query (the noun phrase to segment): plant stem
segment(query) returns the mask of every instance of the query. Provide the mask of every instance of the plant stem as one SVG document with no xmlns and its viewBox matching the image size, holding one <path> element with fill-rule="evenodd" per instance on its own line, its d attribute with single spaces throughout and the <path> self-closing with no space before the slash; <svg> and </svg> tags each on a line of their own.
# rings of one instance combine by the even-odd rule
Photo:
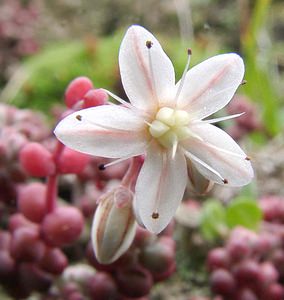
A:
<svg viewBox="0 0 284 300">
<path fill-rule="evenodd" d="M 46 200 L 46 204 L 47 212 L 50 213 L 55 210 L 58 191 L 57 185 L 58 181 L 58 171 L 56 167 L 55 173 L 47 177 L 47 181 Z M 58 162 L 61 155 L 65 147 L 62 143 L 58 141 L 55 149 L 53 155 L 54 162 L 57 167 L 58 163 Z"/>
<path fill-rule="evenodd" d="M 127 171 L 122 180 L 121 184 L 124 186 L 133 190 L 139 173 L 142 166 L 144 162 L 144 158 L 141 156 L 136 156 L 135 158 L 134 156 Z"/>
</svg>

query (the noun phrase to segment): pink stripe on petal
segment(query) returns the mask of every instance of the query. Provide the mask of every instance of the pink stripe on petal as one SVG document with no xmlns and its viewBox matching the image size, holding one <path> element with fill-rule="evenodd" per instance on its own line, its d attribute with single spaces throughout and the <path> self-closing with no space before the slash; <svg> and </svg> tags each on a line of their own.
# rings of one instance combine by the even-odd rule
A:
<svg viewBox="0 0 284 300">
<path fill-rule="evenodd" d="M 159 42 L 151 33 L 141 26 L 133 25 L 128 29 L 120 47 L 119 58 L 119 63 L 122 82 L 126 93 L 132 105 L 145 111 L 154 111 L 157 107 L 159 103 L 168 101 L 175 90 L 175 75 L 173 66 L 170 60 L 163 50 Z M 146 41 L 151 41 L 152 45 L 149 49 L 146 45 Z"/>
<path fill-rule="evenodd" d="M 153 74 L 151 74 L 149 63 L 149 58 L 142 54 L 141 50 L 141 41 L 139 40 L 135 31 L 131 31 L 131 34 L 133 38 L 133 42 L 134 54 L 136 55 L 136 59 L 142 72 L 143 76 L 144 76 L 147 87 L 148 88 L 153 100 L 157 103 L 158 101 L 154 86 L 154 81 L 152 77 Z M 147 62 L 145 61 L 147 58 Z"/>
<path fill-rule="evenodd" d="M 63 143 L 67 146 L 77 151 L 85 153 L 96 156 L 111 158 L 129 157 L 138 155 L 143 154 L 146 150 L 149 141 L 145 137 L 145 132 L 132 132 L 119 130 L 115 131 L 103 130 L 100 128 L 93 127 L 92 129 L 84 129 L 81 131 L 76 129 L 62 132 L 61 134 L 57 133 L 57 138 Z"/>
<path fill-rule="evenodd" d="M 218 55 L 208 59 L 189 70 L 186 76 L 178 101 L 178 108 L 187 110 L 191 115 L 193 119 L 200 120 L 210 115 L 224 107 L 231 99 L 242 81 L 244 74 L 244 65 L 242 59 L 237 54 L 232 53 L 226 54 Z"/>
<path fill-rule="evenodd" d="M 171 220 L 183 196 L 187 181 L 187 173 L 186 162 L 183 154 L 178 150 L 173 160 L 171 151 L 163 152 L 156 146 L 152 144 L 148 149 L 146 158 L 143 166 L 138 178 L 136 186 L 136 192 L 135 209 L 138 216 L 148 230 L 157 234 L 165 228 Z"/>
<path fill-rule="evenodd" d="M 111 158 L 129 157 L 145 153 L 149 140 L 149 136 L 146 130 L 146 126 L 144 122 L 140 117 L 135 115 L 131 110 L 118 106 L 113 106 L 107 105 L 83 110 L 73 113 L 62 120 L 57 126 L 55 130 L 55 134 L 59 140 L 67 146 L 75 150 L 93 155 Z"/>
<path fill-rule="evenodd" d="M 195 102 L 199 100 L 200 97 L 204 96 L 204 94 L 214 87 L 214 85 L 218 84 L 219 81 L 222 80 L 224 75 L 225 75 L 229 68 L 229 65 L 226 65 L 210 78 L 210 80 L 203 86 L 201 90 L 199 90 L 194 94 L 192 95 L 188 101 L 189 103 L 183 108 L 186 110 L 190 108 Z"/>
</svg>

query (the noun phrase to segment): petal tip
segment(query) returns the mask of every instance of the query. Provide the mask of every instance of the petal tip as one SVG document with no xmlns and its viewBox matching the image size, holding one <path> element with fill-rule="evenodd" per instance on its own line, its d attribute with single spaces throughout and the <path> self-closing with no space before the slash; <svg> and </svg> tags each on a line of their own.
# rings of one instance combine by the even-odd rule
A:
<svg viewBox="0 0 284 300">
<path fill-rule="evenodd" d="M 145 228 L 150 232 L 156 235 L 157 235 L 165 229 L 168 224 L 165 225 L 160 223 L 159 221 L 154 221 L 150 220 L 147 222 L 145 222 Z"/>
<path fill-rule="evenodd" d="M 237 187 L 242 187 L 247 185 L 251 183 L 254 178 L 254 171 L 249 161 L 248 164 L 246 167 L 246 172 L 243 172 L 243 176 L 240 177 L 238 182 L 235 178 L 235 180 L 232 185 L 229 180 L 228 184 L 226 184 L 226 186 Z"/>
<path fill-rule="evenodd" d="M 151 215 L 143 213 L 143 211 L 141 211 L 139 215 L 140 221 L 145 227 L 148 231 L 152 233 L 157 235 L 165 229 L 171 221 L 174 216 L 175 212 L 175 210 L 173 213 L 169 213 L 166 215 L 163 213 L 159 213 L 155 212 Z"/>
<path fill-rule="evenodd" d="M 243 59 L 239 54 L 235 53 L 230 53 L 227 55 L 231 56 L 228 58 L 231 60 L 231 64 L 232 64 L 240 69 L 243 73 L 245 68 Z"/>
<path fill-rule="evenodd" d="M 146 29 L 142 26 L 138 24 L 134 24 L 130 26 L 129 27 L 127 30 L 127 32 L 132 31 L 139 31 L 137 30 L 149 31 Z"/>
<path fill-rule="evenodd" d="M 62 132 L 61 130 L 62 124 L 63 123 L 59 122 L 54 129 L 54 130 L 53 132 L 56 137 L 56 138 L 60 140 L 60 139 Z"/>
<path fill-rule="evenodd" d="M 229 62 L 227 63 L 235 67 L 239 67 L 241 70 L 244 69 L 244 62 L 242 57 L 237 53 L 231 52 L 233 53 L 220 54 L 216 56 L 221 60 Z"/>
</svg>

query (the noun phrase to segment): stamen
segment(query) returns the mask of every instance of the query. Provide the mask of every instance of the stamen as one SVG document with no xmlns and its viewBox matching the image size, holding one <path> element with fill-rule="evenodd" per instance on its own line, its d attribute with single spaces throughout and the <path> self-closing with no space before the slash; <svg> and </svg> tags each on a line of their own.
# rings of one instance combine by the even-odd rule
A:
<svg viewBox="0 0 284 300">
<path fill-rule="evenodd" d="M 249 160 L 248 157 L 234 152 L 221 148 L 207 142 L 202 141 L 207 145 L 205 146 L 209 146 L 209 147 L 214 149 L 220 152 L 222 152 L 226 154 L 232 155 L 232 156 L 247 160 Z"/>
<path fill-rule="evenodd" d="M 149 117 L 149 115 L 148 113 L 137 108 L 113 93 L 105 89 L 103 89 L 108 95 L 117 101 L 121 104 L 130 109 L 135 113 L 141 116 L 145 116 Z M 110 103 L 111 104 L 115 105 L 116 104 Z"/>
<path fill-rule="evenodd" d="M 202 142 L 204 141 L 199 135 L 191 131 L 190 134 L 190 136 L 197 139 Z"/>
<path fill-rule="evenodd" d="M 81 115 L 76 115 L 75 118 L 79 121 L 91 124 L 92 125 L 99 127 L 106 130 L 125 131 L 124 132 L 129 130 L 119 129 L 117 129 L 117 128 L 105 125 L 105 124 L 103 125 L 99 123 L 94 122 L 93 120 L 89 120 L 85 115 L 84 117 Z"/>
<path fill-rule="evenodd" d="M 245 160 L 250 161 L 252 159 L 250 157 L 246 157 Z"/>
<path fill-rule="evenodd" d="M 174 159 L 177 151 L 178 141 L 176 137 L 173 142 L 172 151 L 172 159 Z"/>
<path fill-rule="evenodd" d="M 228 180 L 222 177 L 220 173 L 203 161 L 197 157 L 193 154 L 184 149 L 183 150 L 185 155 L 190 159 L 200 164 L 207 169 L 216 175 L 221 179 L 224 184 L 227 184 L 228 182 Z"/>
<path fill-rule="evenodd" d="M 152 215 L 153 220 L 154 219 L 158 219 L 159 217 L 159 213 L 157 212 L 153 212 Z"/>
<path fill-rule="evenodd" d="M 152 59 L 151 54 L 151 49 L 153 45 L 153 42 L 149 40 L 147 41 L 146 42 L 146 46 L 148 49 L 148 59 L 149 63 L 150 73 L 152 79 L 153 85 L 153 90 L 155 94 L 156 99 L 158 99 L 157 96 L 156 92 L 156 88 L 154 72 Z"/>
<path fill-rule="evenodd" d="M 102 171 L 106 169 L 104 164 L 100 164 L 98 167 L 98 169 Z"/>
<path fill-rule="evenodd" d="M 229 115 L 224 117 L 214 118 L 215 119 L 201 120 L 206 123 L 211 124 L 227 120 L 237 118 L 243 115 L 244 114 L 246 113 L 244 112 L 236 114 L 232 115 Z"/>
<path fill-rule="evenodd" d="M 98 166 L 99 170 L 105 170 L 106 168 L 114 165 L 124 161 L 130 158 L 131 157 L 133 156 L 127 156 L 129 157 L 125 157 L 118 159 L 114 160 L 106 164 L 102 164 Z"/>
<path fill-rule="evenodd" d="M 145 120 L 143 122 L 149 126 L 150 126 L 152 125 L 153 124 Z"/>
<path fill-rule="evenodd" d="M 153 44 L 153 42 L 149 40 L 147 41 L 146 42 L 146 46 L 149 50 L 152 46 Z"/>
<path fill-rule="evenodd" d="M 103 89 L 106 93 L 114 99 L 118 101 L 119 103 L 124 105 L 129 108 L 132 108 L 132 105 L 128 102 L 124 100 L 118 96 L 111 92 L 105 89 Z"/>
<path fill-rule="evenodd" d="M 159 214 L 158 211 L 161 199 L 161 194 L 162 186 L 164 185 L 164 181 L 166 177 L 167 174 L 165 174 L 167 171 L 167 158 L 165 153 L 163 153 L 162 156 L 162 170 L 161 175 L 159 178 L 159 180 L 157 192 L 155 199 L 153 213 L 152 212 L 152 217 L 153 219 L 157 219 L 159 218 Z"/>
<path fill-rule="evenodd" d="M 176 103 L 181 92 L 182 88 L 183 87 L 186 75 L 189 68 L 191 56 L 192 55 L 192 51 L 189 47 L 187 50 L 187 54 L 188 56 L 186 65 L 182 75 L 182 78 L 181 78 L 175 98 L 175 101 Z"/>
<path fill-rule="evenodd" d="M 239 85 L 245 85 L 247 82 L 247 80 L 242 80 L 241 84 Z"/>
</svg>

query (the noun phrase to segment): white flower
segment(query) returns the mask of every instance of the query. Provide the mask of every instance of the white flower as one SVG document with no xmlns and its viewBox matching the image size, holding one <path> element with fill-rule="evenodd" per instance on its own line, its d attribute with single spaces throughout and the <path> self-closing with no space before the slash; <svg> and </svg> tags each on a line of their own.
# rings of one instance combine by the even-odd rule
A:
<svg viewBox="0 0 284 300">
<path fill-rule="evenodd" d="M 247 156 L 228 134 L 211 124 L 237 115 L 211 120 L 204 119 L 224 107 L 230 100 L 241 83 L 244 75 L 244 65 L 242 59 L 235 53 L 219 55 L 208 59 L 184 73 L 182 78 L 176 85 L 173 65 L 155 37 L 141 26 L 133 25 L 128 30 L 121 44 L 119 55 L 119 63 L 122 82 L 130 104 L 108 92 L 112 96 L 124 105 L 107 105 L 90 108 L 69 115 L 59 123 L 55 130 L 57 138 L 71 148 L 89 154 L 111 158 L 125 158 L 145 154 L 146 158 L 137 180 L 135 191 L 135 209 L 138 219 L 142 221 L 146 228 L 155 233 L 159 233 L 171 220 L 183 196 L 188 178 L 186 160 L 189 159 L 203 176 L 216 183 L 228 186 L 242 186 L 248 184 L 253 176 L 253 171 Z"/>
</svg>

